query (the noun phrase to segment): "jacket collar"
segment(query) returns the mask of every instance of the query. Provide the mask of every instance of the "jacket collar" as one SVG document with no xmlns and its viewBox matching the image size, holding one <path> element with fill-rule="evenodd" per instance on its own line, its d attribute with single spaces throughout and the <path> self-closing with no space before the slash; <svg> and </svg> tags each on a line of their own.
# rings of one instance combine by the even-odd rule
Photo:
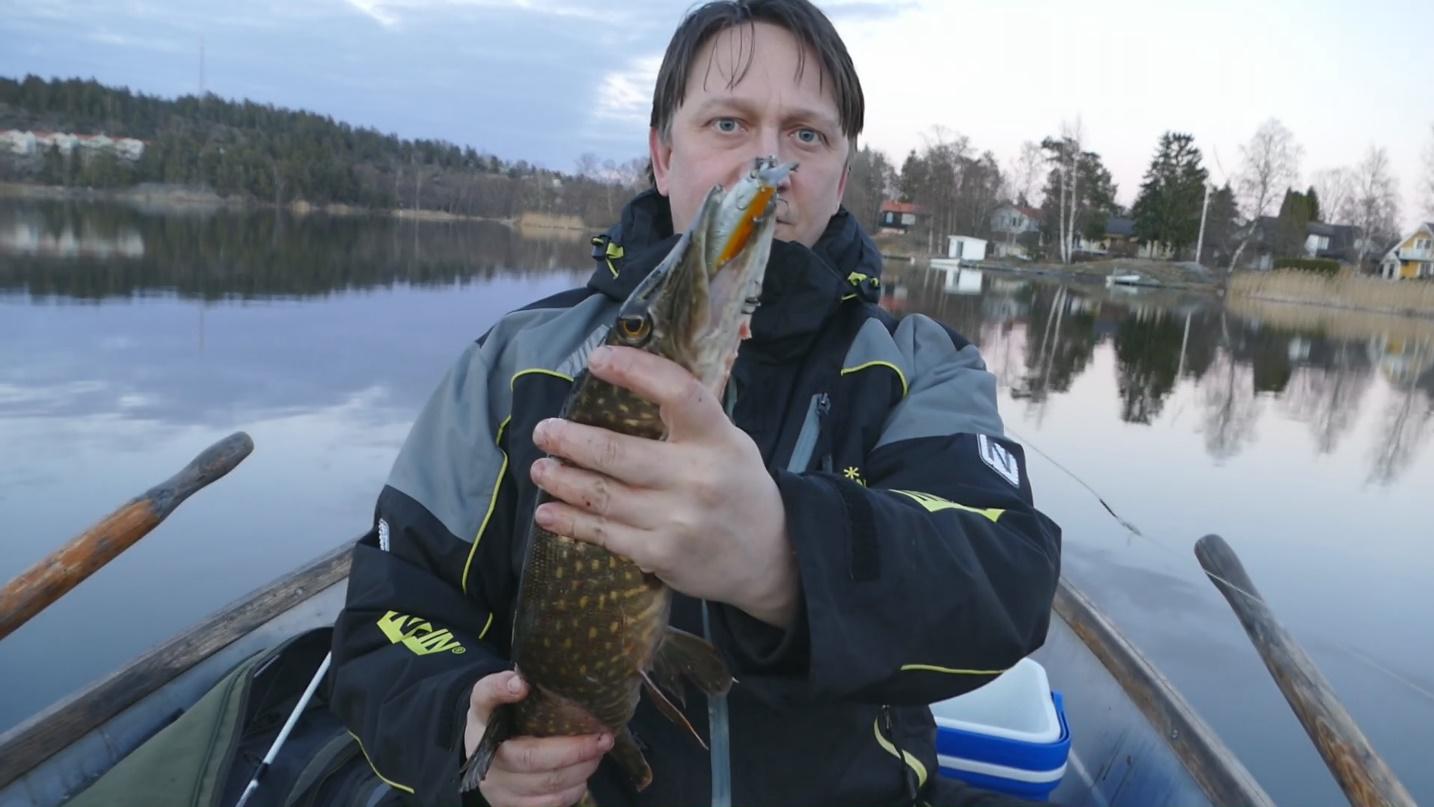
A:
<svg viewBox="0 0 1434 807">
<path fill-rule="evenodd" d="M 794 242 L 774 241 L 759 306 L 752 320 L 752 340 L 742 348 L 775 361 L 805 352 L 825 322 L 844 302 L 858 299 L 873 303 L 879 299 L 880 251 L 844 207 L 840 209 L 812 249 Z M 593 257 L 597 264 L 587 286 L 615 300 L 625 300 L 641 280 L 656 267 L 676 243 L 667 199 L 650 189 L 626 204 L 618 224 L 593 240 Z"/>
</svg>

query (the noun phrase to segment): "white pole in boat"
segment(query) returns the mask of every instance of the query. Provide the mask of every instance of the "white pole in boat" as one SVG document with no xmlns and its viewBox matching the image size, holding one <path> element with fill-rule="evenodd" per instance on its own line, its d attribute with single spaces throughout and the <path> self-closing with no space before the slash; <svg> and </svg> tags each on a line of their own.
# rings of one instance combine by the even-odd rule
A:
<svg viewBox="0 0 1434 807">
<path fill-rule="evenodd" d="M 278 734 L 234 807 L 243 807 L 254 792 L 292 730 L 323 679 L 330 665 L 331 653 L 326 655 L 321 664 Z"/>
</svg>

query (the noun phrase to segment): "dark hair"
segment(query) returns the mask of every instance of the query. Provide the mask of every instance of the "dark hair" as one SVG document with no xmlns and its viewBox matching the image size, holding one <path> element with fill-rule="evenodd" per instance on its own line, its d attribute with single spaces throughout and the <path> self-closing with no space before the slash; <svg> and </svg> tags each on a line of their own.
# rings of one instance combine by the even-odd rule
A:
<svg viewBox="0 0 1434 807">
<path fill-rule="evenodd" d="M 828 18 L 808 0 L 713 0 L 688 14 L 671 39 L 659 71 L 654 91 L 650 125 L 666 140 L 677 109 L 684 100 L 687 83 L 699 51 L 710 38 L 724 30 L 745 24 L 754 27 L 757 22 L 771 23 L 788 31 L 804 49 L 798 55 L 797 76 L 802 74 L 808 49 L 821 60 L 822 80 L 831 79 L 841 129 L 853 144 L 863 128 L 864 97 L 853 63 L 843 42 Z M 752 49 L 738 56 L 740 61 L 729 80 L 729 87 L 736 86 L 746 74 L 752 60 Z"/>
</svg>

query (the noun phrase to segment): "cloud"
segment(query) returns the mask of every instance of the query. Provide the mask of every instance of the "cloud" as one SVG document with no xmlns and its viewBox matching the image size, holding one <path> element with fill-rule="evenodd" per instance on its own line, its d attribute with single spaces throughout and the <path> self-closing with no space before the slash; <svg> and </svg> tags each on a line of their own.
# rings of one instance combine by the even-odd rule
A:
<svg viewBox="0 0 1434 807">
<path fill-rule="evenodd" d="M 614 20 L 615 12 L 607 3 L 593 3 L 555 2 L 551 0 L 344 0 L 348 5 L 387 28 L 391 28 L 407 20 L 444 14 L 457 10 L 488 10 L 500 12 L 526 12 L 545 16 L 607 22 Z"/>
<path fill-rule="evenodd" d="M 634 123 L 645 126 L 649 120 L 653 89 L 661 62 L 661 56 L 655 55 L 632 59 L 626 66 L 606 73 L 602 78 L 596 91 L 595 118 L 626 124 Z"/>
</svg>

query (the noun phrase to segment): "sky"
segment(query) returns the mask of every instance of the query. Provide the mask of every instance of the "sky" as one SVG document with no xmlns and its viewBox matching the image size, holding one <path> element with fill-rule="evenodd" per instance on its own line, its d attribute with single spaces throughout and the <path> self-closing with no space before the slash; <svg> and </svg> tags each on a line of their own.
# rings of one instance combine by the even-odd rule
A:
<svg viewBox="0 0 1434 807">
<path fill-rule="evenodd" d="M 1101 154 L 1119 186 L 1118 201 L 1131 204 L 1162 131 L 1193 133 L 1214 181 L 1222 182 L 1238 172 L 1241 146 L 1267 118 L 1279 118 L 1303 145 L 1302 184 L 1318 170 L 1356 164 L 1372 145 L 1386 148 L 1401 188 L 1401 222 L 1434 219 L 1417 190 L 1424 150 L 1434 146 L 1434 20 L 1421 0 L 1205 0 L 1198 2 L 1002 0 L 998 3 L 934 0 L 831 0 L 821 3 L 846 41 L 863 84 L 867 105 L 865 143 L 883 151 L 898 167 L 909 149 L 920 148 L 940 131 L 960 134 L 1007 165 L 1022 143 L 1058 133 L 1063 122 L 1079 118 L 1089 147 Z M 685 0 L 328 0 L 0 0 L 0 75 L 80 76 L 167 97 L 205 89 L 218 95 L 307 109 L 404 137 L 437 138 L 568 172 L 584 152 L 621 162 L 644 154 L 652 86 L 666 41 L 691 4 Z"/>
</svg>

